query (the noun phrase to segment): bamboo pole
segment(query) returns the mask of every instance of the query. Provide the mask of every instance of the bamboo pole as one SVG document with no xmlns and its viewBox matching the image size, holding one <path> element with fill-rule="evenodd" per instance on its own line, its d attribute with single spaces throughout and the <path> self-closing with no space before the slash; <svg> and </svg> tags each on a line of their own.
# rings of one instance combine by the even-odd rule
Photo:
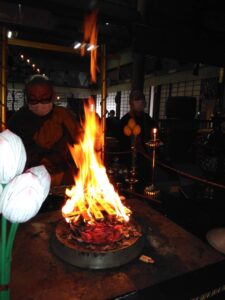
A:
<svg viewBox="0 0 225 300">
<path fill-rule="evenodd" d="M 106 100 L 107 94 L 106 75 L 106 46 L 104 43 L 101 47 L 102 56 L 101 69 L 101 109 L 102 127 L 103 136 L 102 153 L 102 161 L 104 164 L 105 158 L 105 142 L 106 124 Z"/>
</svg>

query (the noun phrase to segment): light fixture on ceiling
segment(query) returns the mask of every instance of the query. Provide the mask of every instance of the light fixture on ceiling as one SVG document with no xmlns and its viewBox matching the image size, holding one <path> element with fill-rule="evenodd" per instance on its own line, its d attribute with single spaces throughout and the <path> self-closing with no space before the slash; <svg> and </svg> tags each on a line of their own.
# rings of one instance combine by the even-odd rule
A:
<svg viewBox="0 0 225 300">
<path fill-rule="evenodd" d="M 26 56 L 27 55 L 21 54 L 20 55 L 20 59 L 25 62 L 33 68 L 33 70 L 37 72 L 37 73 L 41 73 L 41 72 L 40 68 L 37 68 L 36 65 L 37 64 L 31 63 L 31 59 Z M 43 72 L 42 76 L 46 76 L 45 72 L 44 74 Z"/>
<path fill-rule="evenodd" d="M 11 39 L 13 35 L 13 32 L 10 30 L 8 30 L 7 35 L 8 39 Z"/>
<path fill-rule="evenodd" d="M 76 49 L 77 49 L 81 48 L 80 49 L 84 48 L 87 50 L 85 51 L 90 51 L 95 49 L 99 46 L 98 45 L 94 45 L 85 43 L 82 43 L 78 41 L 77 41 L 73 44 L 73 48 Z"/>
<path fill-rule="evenodd" d="M 90 44 L 89 46 L 88 44 L 87 51 L 90 51 L 94 49 L 95 47 L 95 46 Z"/>
<path fill-rule="evenodd" d="M 13 39 L 17 38 L 18 35 L 18 31 L 7 30 L 7 37 L 8 39 L 12 39 L 15 38 Z"/>
<path fill-rule="evenodd" d="M 81 47 L 81 43 L 80 42 L 76 42 L 74 45 L 74 49 L 79 49 L 77 48 Z"/>
</svg>

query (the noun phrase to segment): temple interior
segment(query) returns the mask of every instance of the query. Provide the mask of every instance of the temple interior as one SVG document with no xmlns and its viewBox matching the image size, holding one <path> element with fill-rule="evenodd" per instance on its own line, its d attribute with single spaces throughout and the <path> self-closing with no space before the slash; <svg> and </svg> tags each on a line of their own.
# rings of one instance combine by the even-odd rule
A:
<svg viewBox="0 0 225 300">
<path fill-rule="evenodd" d="M 56 300 L 155 299 L 225 299 L 225 69 L 225 9 L 220 1 L 132 0 L 72 0 L 19 1 L 0 1 L 0 80 L 1 84 L 0 109 L 0 205 L 0 300 Z"/>
</svg>

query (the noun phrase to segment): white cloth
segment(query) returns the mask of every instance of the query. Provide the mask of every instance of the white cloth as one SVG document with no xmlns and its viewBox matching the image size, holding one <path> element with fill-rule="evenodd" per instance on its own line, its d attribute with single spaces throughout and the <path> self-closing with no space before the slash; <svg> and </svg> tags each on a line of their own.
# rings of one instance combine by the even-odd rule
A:
<svg viewBox="0 0 225 300">
<path fill-rule="evenodd" d="M 27 158 L 25 148 L 21 139 L 21 138 L 7 129 L 0 133 L 0 183 L 5 184 L 9 182 L 11 180 L 17 175 L 21 174 L 23 172 Z"/>
</svg>

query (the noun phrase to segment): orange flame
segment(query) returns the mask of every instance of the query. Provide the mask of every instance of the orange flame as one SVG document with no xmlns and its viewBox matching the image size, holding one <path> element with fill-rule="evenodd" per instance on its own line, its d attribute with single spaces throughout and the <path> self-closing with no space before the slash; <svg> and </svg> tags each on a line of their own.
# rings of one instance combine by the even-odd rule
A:
<svg viewBox="0 0 225 300">
<path fill-rule="evenodd" d="M 95 10 L 89 14 L 85 16 L 85 18 L 83 28 L 84 34 L 83 39 L 83 43 L 90 43 L 91 46 L 92 44 L 94 48 L 90 51 L 90 57 L 91 55 L 90 62 L 90 68 L 91 80 L 92 82 L 96 82 L 96 78 L 97 60 L 97 37 L 98 33 L 97 26 L 97 16 L 98 12 L 99 11 Z M 85 48 L 81 46 L 81 55 L 83 56 L 85 53 Z"/>
<path fill-rule="evenodd" d="M 95 112 L 93 99 L 89 98 L 88 104 L 85 107 L 85 120 L 83 125 L 84 129 L 84 135 L 79 145 L 75 145 L 69 148 L 76 164 L 79 169 L 79 171 L 75 179 L 76 185 L 69 189 L 66 190 L 66 194 L 69 198 L 62 209 L 63 214 L 65 218 L 70 219 L 72 216 L 73 220 L 82 215 L 84 221 L 94 222 L 96 220 L 104 219 L 104 214 L 110 215 L 122 220 L 129 221 L 130 210 L 123 205 L 119 196 L 115 191 L 113 185 L 110 183 L 106 173 L 106 170 L 97 151 L 101 143 L 102 135 L 101 126 Z"/>
</svg>

